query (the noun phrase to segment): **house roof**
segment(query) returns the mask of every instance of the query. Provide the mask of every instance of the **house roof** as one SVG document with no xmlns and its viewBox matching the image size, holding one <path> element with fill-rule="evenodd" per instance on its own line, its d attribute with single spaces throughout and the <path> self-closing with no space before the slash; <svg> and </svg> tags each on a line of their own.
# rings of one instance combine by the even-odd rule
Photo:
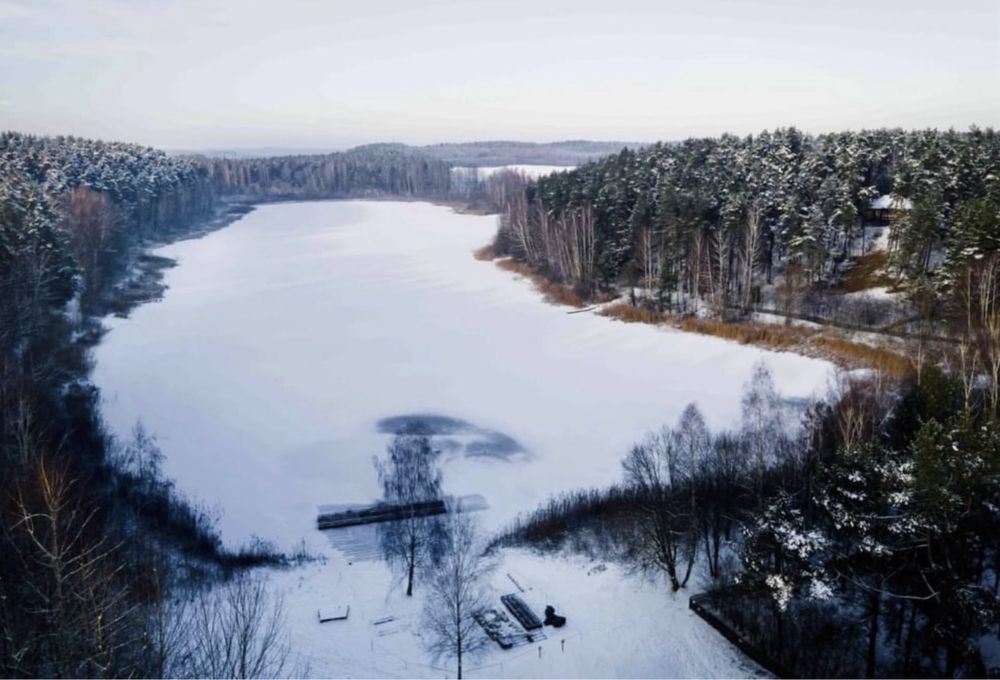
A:
<svg viewBox="0 0 1000 680">
<path fill-rule="evenodd" d="M 886 194 L 872 200 L 869 204 L 869 208 L 876 210 L 884 210 L 888 209 L 903 210 L 911 210 L 913 206 L 912 201 L 906 198 L 896 195 L 890 194 Z"/>
</svg>

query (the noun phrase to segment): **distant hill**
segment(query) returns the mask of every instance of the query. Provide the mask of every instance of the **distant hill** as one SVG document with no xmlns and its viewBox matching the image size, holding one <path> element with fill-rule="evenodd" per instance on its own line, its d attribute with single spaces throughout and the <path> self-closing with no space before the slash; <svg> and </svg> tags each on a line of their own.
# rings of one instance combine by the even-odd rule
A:
<svg viewBox="0 0 1000 680">
<path fill-rule="evenodd" d="M 182 149 L 167 149 L 166 153 L 171 156 L 199 156 L 207 158 L 222 158 L 237 159 L 260 158 L 324 155 L 343 149 L 304 147 L 246 147 L 242 148 Z"/>
<path fill-rule="evenodd" d="M 520 164 L 547 165 L 577 165 L 619 152 L 626 147 L 635 150 L 647 145 L 639 142 L 570 140 L 546 143 L 507 141 L 500 140 L 460 143 L 445 143 L 421 146 L 413 146 L 402 144 L 373 144 L 355 148 L 355 150 L 382 148 L 420 155 L 462 166 L 496 166 Z"/>
<path fill-rule="evenodd" d="M 614 141 L 567 140 L 547 143 L 540 143 L 509 141 L 489 141 L 458 143 L 447 143 L 419 146 L 408 145 L 400 143 L 376 143 L 355 147 L 347 151 L 393 151 L 410 155 L 421 156 L 459 166 L 485 167 L 522 164 L 541 165 L 574 166 L 619 152 L 626 147 L 636 151 L 647 143 Z M 342 150 L 309 148 L 258 147 L 254 148 L 213 149 L 177 149 L 169 151 L 170 155 L 236 159 L 323 155 Z"/>
</svg>

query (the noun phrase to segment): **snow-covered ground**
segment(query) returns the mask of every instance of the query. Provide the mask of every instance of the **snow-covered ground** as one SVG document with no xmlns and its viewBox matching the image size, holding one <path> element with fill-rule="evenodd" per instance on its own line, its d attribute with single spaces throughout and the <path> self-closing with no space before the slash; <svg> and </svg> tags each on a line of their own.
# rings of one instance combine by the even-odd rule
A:
<svg viewBox="0 0 1000 680">
<path fill-rule="evenodd" d="M 893 300 L 897 301 L 902 297 L 900 293 L 890 291 L 888 287 L 883 286 L 879 287 L 869 288 L 862 290 L 843 294 L 847 297 L 880 300 Z"/>
<path fill-rule="evenodd" d="M 490 584 L 499 609 L 499 595 L 515 591 L 540 615 L 549 603 L 568 619 L 563 629 L 545 628 L 546 640 L 504 651 L 492 645 L 481 655 L 464 662 L 466 677 L 545 678 L 620 677 L 688 677 L 705 678 L 758 676 L 764 673 L 687 608 L 688 592 L 670 593 L 667 584 L 624 573 L 619 566 L 574 556 L 540 556 L 529 552 L 506 550 Z M 419 637 L 421 595 L 419 581 L 413 598 L 406 598 L 382 562 L 365 561 L 349 564 L 337 555 L 326 563 L 274 573 L 274 582 L 283 594 L 286 613 L 298 659 L 314 677 L 454 677 L 454 663 L 429 659 Z M 349 603 L 348 620 L 317 624 L 317 608 Z"/>
<path fill-rule="evenodd" d="M 385 612 L 412 612 L 416 604 L 385 593 L 389 576 L 380 562 L 350 564 L 314 526 L 319 505 L 369 501 L 378 495 L 372 457 L 381 454 L 388 439 L 377 421 L 410 414 L 433 414 L 464 420 L 473 436 L 517 444 L 489 457 L 460 437 L 445 453 L 444 478 L 447 493 L 483 495 L 490 507 L 476 515 L 489 531 L 561 490 L 607 484 L 620 478 L 620 458 L 645 431 L 675 421 L 687 402 L 697 401 L 712 428 L 731 426 L 739 416 L 741 387 L 760 358 L 767 360 L 784 395 L 802 399 L 825 390 L 831 367 L 825 362 L 645 325 L 627 324 L 546 304 L 527 282 L 470 255 L 494 235 L 494 218 L 459 214 L 429 204 L 350 201 L 265 205 L 224 230 L 157 250 L 181 263 L 165 273 L 169 288 L 162 302 L 140 306 L 129 319 L 109 319 L 110 332 L 95 350 L 95 381 L 102 390 L 111 427 L 125 437 L 140 417 L 165 452 L 165 470 L 182 491 L 219 509 L 224 540 L 237 544 L 256 534 L 288 549 L 301 541 L 329 562 L 273 575 L 286 591 L 296 647 L 321 675 L 443 675 L 411 664 L 428 662 L 411 632 L 379 636 L 370 622 Z M 611 568 L 599 578 L 586 577 L 586 563 L 506 552 L 500 574 L 516 568 L 570 616 L 565 654 L 549 640 L 541 658 L 505 653 L 502 669 L 483 669 L 485 675 L 577 676 L 638 675 L 743 675 L 747 672 L 733 649 L 687 611 L 685 599 Z M 350 603 L 353 612 L 347 624 L 316 624 L 317 606 Z"/>
<path fill-rule="evenodd" d="M 889 226 L 881 225 L 869 225 L 867 224 L 862 226 L 860 235 L 852 240 L 850 247 L 850 256 L 857 257 L 876 251 L 888 251 L 889 239 L 892 230 Z"/>
</svg>

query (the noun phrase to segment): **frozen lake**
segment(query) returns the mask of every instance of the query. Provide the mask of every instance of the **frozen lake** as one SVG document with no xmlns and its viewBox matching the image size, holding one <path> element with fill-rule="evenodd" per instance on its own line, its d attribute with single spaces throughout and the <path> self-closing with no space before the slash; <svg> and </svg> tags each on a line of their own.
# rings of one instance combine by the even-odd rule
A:
<svg viewBox="0 0 1000 680">
<path fill-rule="evenodd" d="M 160 248 L 157 253 L 180 259 L 180 265 L 167 271 L 165 300 L 137 308 L 129 319 L 109 319 L 110 332 L 95 350 L 95 381 L 102 390 L 107 418 L 115 431 L 126 437 L 139 418 L 164 449 L 166 471 L 184 492 L 220 511 L 223 538 L 234 545 L 255 534 L 288 548 L 305 538 L 312 547 L 324 544 L 314 525 L 318 505 L 372 501 L 378 493 L 372 458 L 385 450 L 387 419 L 429 413 L 461 426 L 446 433 L 444 477 L 448 493 L 483 495 L 491 507 L 479 515 L 487 527 L 496 527 L 561 490 L 616 482 L 627 447 L 650 429 L 674 422 L 688 401 L 696 401 L 714 429 L 732 425 L 739 417 L 740 388 L 761 356 L 767 360 L 785 397 L 806 397 L 825 387 L 829 364 L 795 355 L 770 353 L 718 339 L 615 321 L 546 304 L 527 282 L 471 255 L 494 235 L 495 217 L 461 215 L 423 202 L 340 201 L 265 205 L 219 232 Z"/>
<path fill-rule="evenodd" d="M 165 300 L 137 308 L 130 319 L 108 319 L 111 331 L 95 350 L 95 380 L 102 390 L 109 425 L 125 438 L 139 419 L 163 447 L 165 469 L 183 492 L 219 511 L 223 538 L 235 546 L 255 534 L 290 549 L 304 539 L 311 552 L 327 558 L 294 570 L 267 570 L 272 590 L 282 594 L 295 657 L 319 677 L 441 677 L 452 671 L 431 662 L 418 632 L 423 583 L 418 579 L 414 598 L 405 597 L 400 581 L 377 559 L 365 531 L 336 535 L 336 551 L 314 525 L 319 506 L 369 502 L 379 494 L 372 459 L 383 452 L 393 430 L 422 414 L 443 451 L 445 490 L 456 495 L 480 494 L 491 507 L 477 514 L 486 529 L 494 529 L 557 491 L 616 482 L 627 447 L 649 430 L 674 421 L 689 400 L 698 402 L 712 427 L 732 426 L 740 415 L 740 388 L 762 356 L 768 361 L 785 396 L 803 398 L 825 387 L 829 364 L 789 354 L 775 354 L 703 336 L 623 323 L 546 304 L 529 283 L 471 255 L 495 233 L 494 217 L 468 216 L 423 203 L 346 201 L 265 205 L 217 233 L 158 249 L 181 263 L 167 272 Z M 537 612 L 551 602 L 569 617 L 568 625 L 539 645 L 505 652 L 495 647 L 466 667 L 469 677 L 744 677 L 760 671 L 687 608 L 688 592 L 670 593 L 661 579 L 639 579 L 619 567 L 582 558 L 505 551 L 490 586 L 497 598 L 518 583 Z M 318 625 L 318 606 L 350 606 L 349 621 Z"/>
</svg>

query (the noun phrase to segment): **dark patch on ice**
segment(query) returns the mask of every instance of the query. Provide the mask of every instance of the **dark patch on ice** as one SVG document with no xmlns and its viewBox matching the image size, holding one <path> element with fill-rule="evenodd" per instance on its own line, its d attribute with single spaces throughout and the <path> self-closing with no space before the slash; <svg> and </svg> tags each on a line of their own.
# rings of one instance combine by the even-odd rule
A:
<svg viewBox="0 0 1000 680">
<path fill-rule="evenodd" d="M 456 455 L 462 453 L 465 445 L 461 442 L 450 438 L 436 436 L 438 437 L 432 437 L 433 444 L 433 448 L 440 453 L 447 455 Z"/>
<path fill-rule="evenodd" d="M 468 432 L 476 428 L 464 420 L 433 414 L 409 414 L 383 418 L 377 422 L 377 428 L 379 432 L 389 434 L 398 434 L 415 429 L 421 429 L 431 436 L 438 435 L 447 435 Z"/>
<path fill-rule="evenodd" d="M 515 439 L 501 432 L 479 427 L 464 420 L 443 415 L 426 413 L 400 415 L 384 418 L 376 422 L 377 431 L 386 434 L 398 434 L 417 431 L 424 432 L 431 438 L 432 446 L 443 453 L 461 455 L 472 457 L 485 457 L 509 460 L 514 456 L 526 454 L 526 449 Z"/>
<path fill-rule="evenodd" d="M 485 456 L 505 458 L 524 451 L 523 447 L 514 439 L 504 434 L 493 431 L 483 431 L 481 440 L 473 441 L 466 445 L 466 455 L 473 456 Z"/>
</svg>

